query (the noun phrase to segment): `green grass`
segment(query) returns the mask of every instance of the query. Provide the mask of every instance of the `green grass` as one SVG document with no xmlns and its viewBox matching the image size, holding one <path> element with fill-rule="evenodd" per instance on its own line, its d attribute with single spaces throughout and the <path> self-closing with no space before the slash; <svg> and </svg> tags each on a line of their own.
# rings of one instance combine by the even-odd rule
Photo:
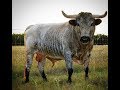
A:
<svg viewBox="0 0 120 90">
<path fill-rule="evenodd" d="M 108 88 L 108 46 L 106 45 L 95 45 L 92 52 L 90 60 L 90 63 L 89 80 L 85 81 L 84 78 L 84 69 L 83 65 L 79 65 L 75 63 L 73 63 L 74 68 L 74 72 L 72 76 L 72 84 L 68 85 L 70 84 L 66 83 L 68 75 L 67 74 L 66 68 L 64 60 L 57 62 L 56 62 L 54 67 L 52 69 L 52 64 L 48 59 L 46 62 L 45 68 L 45 72 L 47 76 L 48 80 L 48 82 L 44 82 L 41 77 L 37 67 L 37 63 L 34 58 L 33 61 L 33 63 L 31 69 L 30 75 L 30 79 L 29 83 L 23 83 L 23 75 L 25 63 L 25 47 L 23 46 L 12 46 L 12 89 L 15 90 L 107 90 Z"/>
</svg>

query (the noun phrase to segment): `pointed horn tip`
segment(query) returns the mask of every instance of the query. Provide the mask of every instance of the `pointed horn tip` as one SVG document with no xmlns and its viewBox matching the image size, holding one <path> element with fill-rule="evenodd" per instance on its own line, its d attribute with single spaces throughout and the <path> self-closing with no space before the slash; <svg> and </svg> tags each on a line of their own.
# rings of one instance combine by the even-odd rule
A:
<svg viewBox="0 0 120 90">
<path fill-rule="evenodd" d="M 107 15 L 107 11 L 106 10 L 104 15 L 106 16 Z"/>
<path fill-rule="evenodd" d="M 64 14 L 65 14 L 63 10 L 61 11 L 63 15 Z"/>
</svg>

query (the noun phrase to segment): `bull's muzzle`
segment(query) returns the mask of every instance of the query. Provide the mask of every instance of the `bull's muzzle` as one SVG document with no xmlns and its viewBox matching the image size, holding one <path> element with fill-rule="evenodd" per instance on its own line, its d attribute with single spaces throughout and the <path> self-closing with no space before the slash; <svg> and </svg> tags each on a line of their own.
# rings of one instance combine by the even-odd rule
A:
<svg viewBox="0 0 120 90">
<path fill-rule="evenodd" d="M 88 43 L 90 41 L 90 37 L 86 36 L 82 36 L 80 39 L 81 42 L 84 43 Z"/>
</svg>

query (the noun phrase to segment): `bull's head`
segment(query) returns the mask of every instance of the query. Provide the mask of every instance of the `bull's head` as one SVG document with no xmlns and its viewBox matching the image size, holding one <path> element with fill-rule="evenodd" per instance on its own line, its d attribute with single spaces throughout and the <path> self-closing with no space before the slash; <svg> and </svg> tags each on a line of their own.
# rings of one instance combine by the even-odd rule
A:
<svg viewBox="0 0 120 90">
<path fill-rule="evenodd" d="M 79 38 L 81 43 L 83 44 L 87 44 L 88 43 L 92 40 L 93 40 L 93 38 L 95 30 L 95 26 L 100 24 L 102 21 L 102 20 L 98 18 L 103 18 L 107 15 L 107 11 L 102 15 L 93 15 L 90 13 L 86 12 L 82 12 L 77 15 L 69 15 L 65 14 L 62 10 L 62 14 L 67 18 L 74 18 L 71 20 L 69 20 L 69 24 L 71 24 L 73 26 L 77 26 L 78 27 L 78 31 L 80 38 Z"/>
</svg>

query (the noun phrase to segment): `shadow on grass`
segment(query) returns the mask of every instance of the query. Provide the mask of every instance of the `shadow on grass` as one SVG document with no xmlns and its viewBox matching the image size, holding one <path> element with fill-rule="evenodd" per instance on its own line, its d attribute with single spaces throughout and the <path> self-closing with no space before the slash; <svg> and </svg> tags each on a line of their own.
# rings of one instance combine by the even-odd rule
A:
<svg viewBox="0 0 120 90">
<path fill-rule="evenodd" d="M 59 68 L 52 68 L 54 69 L 49 69 L 51 70 L 45 72 L 48 74 L 53 74 L 54 75 L 59 74 L 59 75 L 67 73 L 67 69 L 65 68 L 57 69 Z"/>
<path fill-rule="evenodd" d="M 55 75 L 58 74 L 62 75 L 63 74 L 67 74 L 67 69 L 64 67 L 60 67 L 62 68 L 51 68 L 50 70 L 46 71 L 47 74 L 51 74 Z M 79 66 L 75 66 L 73 69 L 74 72 L 76 73 L 80 73 L 84 71 L 84 68 Z"/>
</svg>

